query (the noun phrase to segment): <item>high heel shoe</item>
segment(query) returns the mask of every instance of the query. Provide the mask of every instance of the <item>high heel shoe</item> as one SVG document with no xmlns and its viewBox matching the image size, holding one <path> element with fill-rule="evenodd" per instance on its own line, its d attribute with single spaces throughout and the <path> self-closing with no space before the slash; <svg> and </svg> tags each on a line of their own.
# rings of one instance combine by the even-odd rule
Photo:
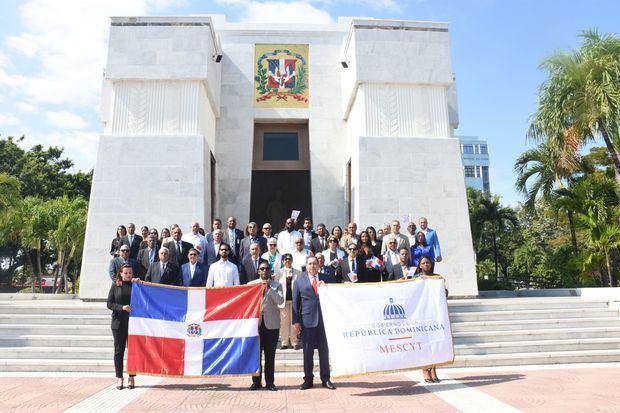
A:
<svg viewBox="0 0 620 413">
<path fill-rule="evenodd" d="M 424 381 L 427 383 L 434 383 L 431 373 L 431 370 L 429 369 L 423 369 L 423 373 Z"/>
<path fill-rule="evenodd" d="M 124 389 L 123 380 L 124 379 L 119 379 L 121 380 L 117 382 L 116 388 L 117 390 L 121 390 Z M 118 384 L 119 383 L 121 384 Z"/>
<path fill-rule="evenodd" d="M 133 389 L 135 388 L 135 382 L 133 377 L 130 377 L 128 381 L 128 389 L 132 390 Z"/>
<path fill-rule="evenodd" d="M 439 383 L 442 381 L 437 377 L 435 368 L 432 368 L 430 371 L 431 378 L 434 383 Z"/>
</svg>

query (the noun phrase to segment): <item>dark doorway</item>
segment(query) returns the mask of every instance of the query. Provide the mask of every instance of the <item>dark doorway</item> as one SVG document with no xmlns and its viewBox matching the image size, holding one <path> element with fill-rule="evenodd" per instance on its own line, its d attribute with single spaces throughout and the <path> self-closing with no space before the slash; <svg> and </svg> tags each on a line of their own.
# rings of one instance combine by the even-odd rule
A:
<svg viewBox="0 0 620 413">
<path fill-rule="evenodd" d="M 271 222 L 274 233 L 282 230 L 286 218 L 290 216 L 292 210 L 301 210 L 299 221 L 308 216 L 312 216 L 312 210 L 310 176 L 310 171 L 297 171 L 293 170 L 283 171 L 254 170 L 252 174 L 250 220 L 256 222 L 261 227 L 264 222 Z"/>
</svg>

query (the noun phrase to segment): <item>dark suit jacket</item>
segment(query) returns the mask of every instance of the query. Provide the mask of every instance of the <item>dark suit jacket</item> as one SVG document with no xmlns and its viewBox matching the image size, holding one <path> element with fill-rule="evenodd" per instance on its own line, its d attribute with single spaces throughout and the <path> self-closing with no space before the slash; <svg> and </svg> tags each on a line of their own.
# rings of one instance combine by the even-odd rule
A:
<svg viewBox="0 0 620 413">
<path fill-rule="evenodd" d="M 122 287 L 115 284 L 113 284 L 110 289 L 108 296 L 107 303 L 107 308 L 112 310 L 112 318 L 111 327 L 113 330 L 117 330 L 122 327 L 128 328 L 129 313 L 122 310 L 122 301 L 121 297 L 122 293 Z"/>
<path fill-rule="evenodd" d="M 220 251 L 215 251 L 215 245 L 213 241 L 213 239 L 206 244 L 205 259 L 206 262 L 209 266 L 220 259 L 219 252 Z"/>
<path fill-rule="evenodd" d="M 341 282 L 350 282 L 351 280 L 348 275 L 351 271 L 349 264 L 349 259 L 348 255 L 339 262 L 339 266 L 337 272 L 337 278 L 339 278 Z M 356 258 L 356 273 L 358 277 L 358 282 L 366 282 L 367 278 L 365 262 L 362 261 L 358 255 Z"/>
<path fill-rule="evenodd" d="M 137 259 L 137 255 L 140 249 L 140 245 L 143 240 L 141 236 L 136 234 L 135 233 L 133 237 L 133 241 L 130 245 L 129 240 L 129 235 L 127 235 L 121 238 L 121 244 L 124 245 L 128 245 L 130 248 L 130 258 L 135 259 Z"/>
<path fill-rule="evenodd" d="M 234 264 L 238 264 L 240 261 L 239 257 L 240 253 L 240 249 L 241 241 L 245 236 L 242 230 L 236 229 L 234 230 L 236 235 L 235 240 L 235 245 L 231 245 L 229 237 L 229 230 L 227 227 L 223 229 L 223 234 L 222 241 L 226 243 L 230 246 L 231 250 L 231 254 L 229 256 L 229 261 L 233 262 Z"/>
<path fill-rule="evenodd" d="M 161 262 L 150 266 L 146 274 L 145 281 L 150 282 L 169 285 L 178 285 L 178 278 L 179 268 L 175 264 L 168 260 L 165 270 L 162 275 L 161 268 Z"/>
<path fill-rule="evenodd" d="M 197 263 L 193 278 L 191 277 L 190 264 L 189 262 L 182 265 L 179 278 L 179 285 L 187 287 L 202 287 L 206 286 L 207 277 L 208 273 L 208 265 L 204 265 L 200 263 Z"/>
<path fill-rule="evenodd" d="M 336 283 L 336 270 L 334 267 L 330 266 L 326 266 L 319 268 L 319 274 L 318 272 L 319 280 L 319 281 L 323 281 L 326 283 Z"/>
<path fill-rule="evenodd" d="M 143 279 L 150 265 L 148 246 L 147 248 L 143 248 L 139 250 L 137 258 L 137 260 L 140 264 L 142 268 L 142 277 Z M 154 251 L 154 262 L 159 262 L 158 251 L 156 248 Z"/>
<path fill-rule="evenodd" d="M 116 275 L 120 269 L 123 264 L 123 260 L 119 257 L 114 257 L 116 258 L 112 258 L 109 264 L 109 275 L 112 281 L 115 281 Z M 128 263 L 133 269 L 134 276 L 142 278 L 144 273 L 142 271 L 142 266 L 134 259 L 129 258 Z"/>
<path fill-rule="evenodd" d="M 387 281 L 397 280 L 403 278 L 404 275 L 403 272 L 402 266 L 399 264 L 396 265 L 392 265 L 391 264 L 390 269 L 387 273 Z M 414 275 L 411 273 L 407 275 Z"/>
<path fill-rule="evenodd" d="M 181 266 L 189 261 L 188 255 L 189 249 L 194 248 L 193 244 L 185 241 L 181 241 L 182 251 L 181 256 L 177 257 L 176 241 L 170 241 L 163 246 L 169 249 L 169 258 L 170 262 L 177 264 L 177 266 Z"/>
<path fill-rule="evenodd" d="M 239 253 L 240 262 L 243 262 L 244 257 L 249 256 L 249 248 L 252 241 L 251 237 L 247 236 L 241 241 Z M 259 243 L 260 247 L 260 256 L 267 251 L 267 242 L 265 238 L 261 236 L 256 236 L 255 241 Z"/>
<path fill-rule="evenodd" d="M 324 236 L 324 247 L 321 247 L 319 237 L 317 236 L 311 240 L 311 247 L 310 249 L 315 256 L 318 252 L 323 252 L 324 250 L 328 248 L 327 236 Z M 326 261 L 329 261 L 329 257 L 327 257 Z"/>
<path fill-rule="evenodd" d="M 320 313 L 320 305 L 319 298 L 312 287 L 312 285 L 308 276 L 307 272 L 303 272 L 293 284 L 293 288 L 292 319 L 293 324 L 298 323 L 302 324 L 302 328 L 314 328 L 318 326 L 321 318 Z"/>
<path fill-rule="evenodd" d="M 254 268 L 253 262 L 250 255 L 246 255 L 239 267 L 239 272 L 240 284 L 245 284 L 258 278 L 260 278 Z M 261 263 L 268 263 L 268 261 L 259 257 L 258 265 L 260 266 Z"/>
</svg>

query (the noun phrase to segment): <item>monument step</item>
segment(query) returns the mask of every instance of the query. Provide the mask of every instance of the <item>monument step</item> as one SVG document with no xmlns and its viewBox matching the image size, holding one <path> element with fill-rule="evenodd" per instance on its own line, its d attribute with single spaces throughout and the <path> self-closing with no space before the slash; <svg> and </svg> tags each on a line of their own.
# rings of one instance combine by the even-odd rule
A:
<svg viewBox="0 0 620 413">
<path fill-rule="evenodd" d="M 79 347 L 113 347 L 113 338 L 111 333 L 102 335 L 87 335 L 83 336 L 71 335 L 62 335 L 52 334 L 46 335 L 40 334 L 29 334 L 9 336 L 4 336 L 0 337 L 0 347 L 64 347 L 68 348 Z"/>
<path fill-rule="evenodd" d="M 16 313 L 23 314 L 60 314 L 83 315 L 105 315 L 110 316 L 110 312 L 105 303 L 83 303 L 80 301 L 71 301 L 67 302 L 59 301 L 46 302 L 38 301 L 18 301 L 14 302 L 6 301 L 0 301 L 0 317 L 4 317 L 7 314 L 12 314 Z"/>
<path fill-rule="evenodd" d="M 42 324 L 26 324 L 22 325 L 10 324 L 0 324 L 0 336 L 38 335 L 40 334 L 47 335 L 77 335 L 81 336 L 90 335 L 104 335 L 111 334 L 110 324 L 104 325 L 64 325 Z"/>
<path fill-rule="evenodd" d="M 525 365 L 552 364 L 585 363 L 620 362 L 620 349 L 613 349 L 611 350 L 583 350 L 573 351 L 539 352 L 499 354 L 473 355 L 467 355 L 456 357 L 454 364 L 450 367 L 475 367 Z"/>
<path fill-rule="evenodd" d="M 620 337 L 620 327 L 587 327 L 583 328 L 568 328 L 540 329 L 536 330 L 532 329 L 502 331 L 496 330 L 457 332 L 452 333 L 455 344 L 463 344 L 501 342 L 526 341 L 573 339 L 600 338 L 613 338 Z"/>
<path fill-rule="evenodd" d="M 4 314 L 0 319 L 0 324 L 9 325 L 20 325 L 24 324 L 37 325 L 45 325 L 49 324 L 58 325 L 111 325 L 111 317 L 109 314 L 103 315 L 92 315 L 50 314 Z"/>
<path fill-rule="evenodd" d="M 458 356 L 491 354 L 503 354 L 529 352 L 549 352 L 566 351 L 589 350 L 607 350 L 620 349 L 620 338 L 609 337 L 611 338 L 572 339 L 556 340 L 547 340 L 506 342 L 465 344 L 455 344 L 455 354 Z"/>
<path fill-rule="evenodd" d="M 619 314 L 618 310 L 606 308 L 581 308 L 563 309 L 519 310 L 494 311 L 456 312 L 450 311 L 450 319 L 452 323 L 482 321 L 513 320 L 557 319 L 580 318 L 618 318 Z"/>
<path fill-rule="evenodd" d="M 620 317 L 612 318 L 589 318 L 548 319 L 520 320 L 483 321 L 475 322 L 460 322 L 452 324 L 452 332 L 458 332 L 498 330 L 504 331 L 530 329 L 551 329 L 589 327 L 620 327 Z"/>
<path fill-rule="evenodd" d="M 448 307 L 450 312 L 498 311 L 517 310 L 529 310 L 556 309 L 561 310 L 575 308 L 608 308 L 608 301 L 604 300 L 585 300 L 575 297 L 551 297 L 549 298 L 506 298 L 474 299 L 448 300 Z"/>
</svg>

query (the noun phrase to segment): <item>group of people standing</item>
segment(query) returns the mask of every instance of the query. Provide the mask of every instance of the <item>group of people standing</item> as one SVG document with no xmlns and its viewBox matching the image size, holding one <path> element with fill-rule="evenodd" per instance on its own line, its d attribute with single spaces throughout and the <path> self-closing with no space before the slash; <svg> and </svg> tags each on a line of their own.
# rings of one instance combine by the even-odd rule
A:
<svg viewBox="0 0 620 413">
<path fill-rule="evenodd" d="M 160 235 L 155 228 L 142 227 L 140 235 L 136 234 L 135 224 L 121 225 L 111 243 L 109 273 L 112 282 L 107 305 L 113 312 L 112 327 L 115 345 L 115 366 L 119 389 L 123 389 L 123 359 L 127 336 L 131 279 L 187 287 L 217 287 L 256 283 L 264 283 L 265 289 L 259 333 L 262 352 L 265 356 L 265 374 L 266 389 L 277 391 L 274 381 L 275 354 L 279 337 L 282 349 L 304 349 L 304 381 L 300 388 L 304 390 L 313 387 L 313 351 L 318 348 L 322 386 L 335 390 L 329 375 L 328 347 L 321 315 L 318 288 L 321 283 L 350 282 L 377 282 L 404 279 L 433 274 L 435 263 L 442 259 L 437 233 L 428 226 L 427 218 L 420 218 L 417 226 L 411 221 L 407 226 L 407 234 L 400 233 L 400 222 L 395 220 L 377 230 L 371 226 L 358 233 L 357 223 L 351 222 L 344 229 L 337 225 L 329 231 L 324 224 L 318 224 L 314 230 L 311 218 L 304 218 L 302 228 L 296 229 L 296 220 L 287 218 L 283 231 L 273 235 L 271 223 L 263 224 L 260 236 L 257 223 L 249 222 L 244 231 L 238 230 L 235 217 L 229 217 L 223 230 L 221 220 L 214 219 L 211 233 L 206 234 L 198 222 L 193 222 L 190 231 L 185 235 L 177 224 L 162 230 Z M 260 375 L 253 378 L 251 390 L 260 389 L 262 385 Z M 434 370 L 425 371 L 425 379 L 435 381 Z M 134 378 L 129 377 L 129 389 L 134 387 Z"/>
</svg>

